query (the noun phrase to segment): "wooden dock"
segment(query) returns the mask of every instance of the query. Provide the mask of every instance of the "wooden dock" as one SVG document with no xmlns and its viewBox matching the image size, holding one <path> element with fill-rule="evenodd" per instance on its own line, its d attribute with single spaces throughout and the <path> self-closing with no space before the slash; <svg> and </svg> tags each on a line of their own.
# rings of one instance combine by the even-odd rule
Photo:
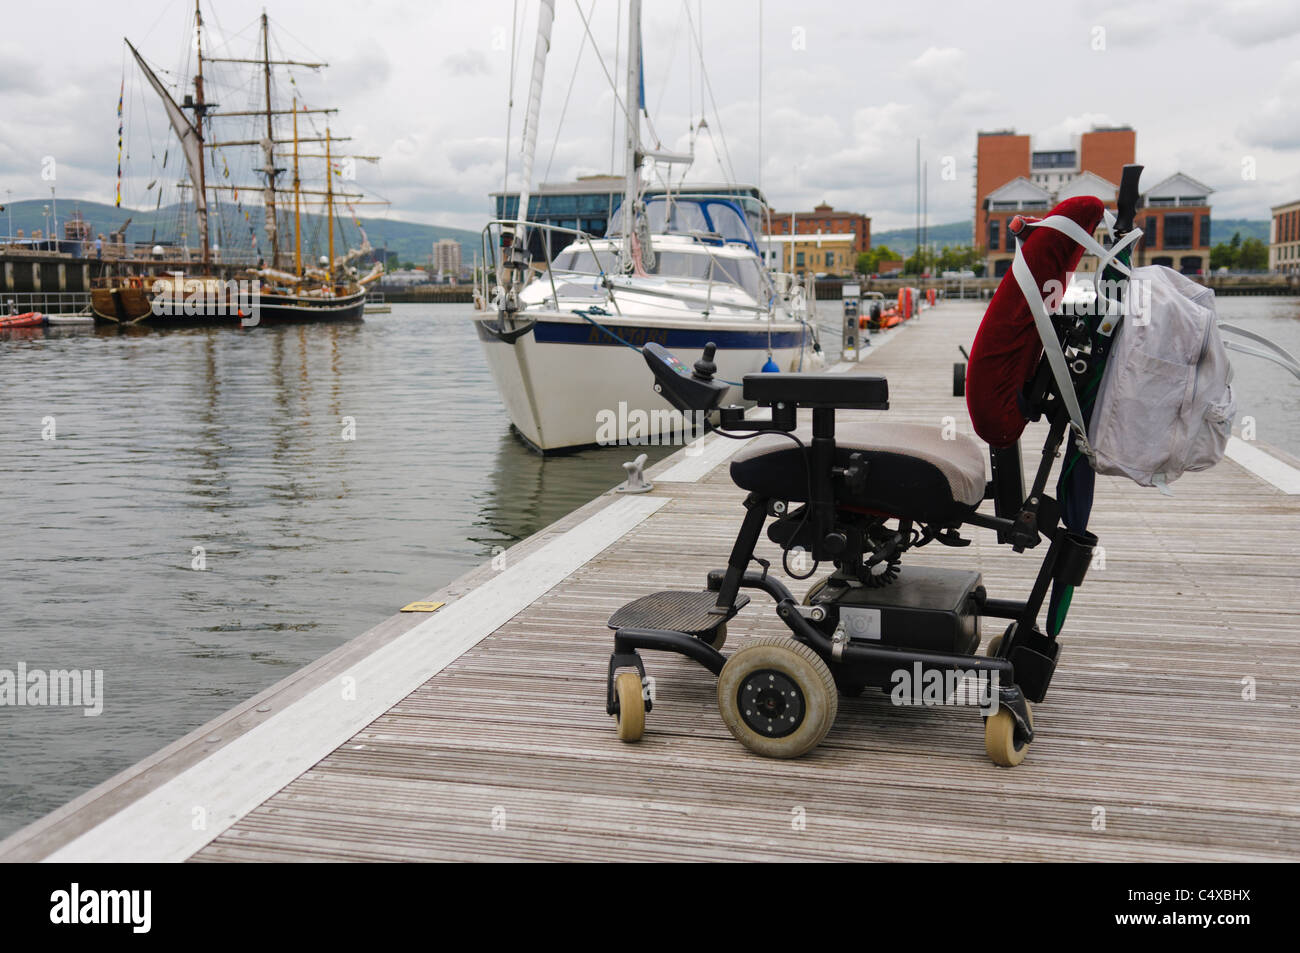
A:
<svg viewBox="0 0 1300 953">
<path fill-rule="evenodd" d="M 728 479 L 726 461 L 736 443 L 709 436 L 651 470 L 657 488 L 645 496 L 605 495 L 429 598 L 448 603 L 434 614 L 401 614 L 0 844 L 0 860 L 116 860 L 1300 860 L 1300 471 L 1289 461 L 1234 439 L 1229 458 L 1211 472 L 1183 477 L 1170 498 L 1117 479 L 1100 476 L 1093 525 L 1106 554 L 1076 595 L 1053 688 L 1034 714 L 1038 737 L 1020 768 L 997 769 L 984 754 L 981 718 L 970 708 L 895 708 L 882 693 L 841 700 L 838 720 L 823 745 L 796 762 L 758 759 L 730 737 L 717 712 L 713 679 L 697 665 L 675 656 L 644 653 L 657 695 L 642 742 L 621 744 L 604 709 L 605 671 L 612 641 L 604 620 L 620 603 L 657 588 L 700 588 L 709 569 L 722 566 L 739 522 L 742 494 Z M 962 400 L 949 396 L 956 346 L 972 339 L 981 306 L 952 301 L 880 341 L 857 368 L 889 376 L 893 418 L 970 429 Z M 1023 599 L 1040 557 L 997 546 L 987 531 L 972 530 L 975 543 L 963 551 L 930 546 L 907 557 L 916 564 L 979 567 L 991 595 Z M 753 635 L 787 632 L 760 593 L 730 626 L 732 648 Z"/>
</svg>

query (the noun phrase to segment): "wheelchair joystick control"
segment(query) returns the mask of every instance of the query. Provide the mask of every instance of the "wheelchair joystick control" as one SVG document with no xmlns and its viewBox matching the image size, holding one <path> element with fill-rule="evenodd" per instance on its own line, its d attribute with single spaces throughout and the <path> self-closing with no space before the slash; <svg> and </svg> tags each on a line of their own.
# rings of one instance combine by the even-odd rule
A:
<svg viewBox="0 0 1300 953">
<path fill-rule="evenodd" d="M 708 342 L 705 346 L 702 357 L 693 364 L 694 372 L 692 376 L 701 381 L 712 381 L 713 377 L 717 370 L 716 364 L 713 360 L 716 352 L 716 343 Z"/>
</svg>

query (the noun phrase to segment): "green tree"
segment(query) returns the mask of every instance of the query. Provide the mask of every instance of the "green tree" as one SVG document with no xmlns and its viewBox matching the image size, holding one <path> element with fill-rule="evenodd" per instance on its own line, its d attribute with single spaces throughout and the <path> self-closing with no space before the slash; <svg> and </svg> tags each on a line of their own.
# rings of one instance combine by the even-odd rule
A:
<svg viewBox="0 0 1300 953">
<path fill-rule="evenodd" d="M 1222 268 L 1232 269 L 1236 264 L 1238 256 L 1238 251 L 1232 244 L 1221 242 L 1211 248 L 1210 259 L 1210 268 L 1212 272 Z"/>
<path fill-rule="evenodd" d="M 1237 258 L 1236 266 L 1239 270 L 1248 271 L 1262 271 L 1268 268 L 1268 249 L 1266 244 L 1257 238 L 1247 238 L 1242 242 Z"/>
<path fill-rule="evenodd" d="M 885 246 L 878 246 L 858 255 L 856 262 L 856 270 L 862 274 L 874 274 L 880 271 L 880 262 L 898 260 L 901 256 Z"/>
</svg>

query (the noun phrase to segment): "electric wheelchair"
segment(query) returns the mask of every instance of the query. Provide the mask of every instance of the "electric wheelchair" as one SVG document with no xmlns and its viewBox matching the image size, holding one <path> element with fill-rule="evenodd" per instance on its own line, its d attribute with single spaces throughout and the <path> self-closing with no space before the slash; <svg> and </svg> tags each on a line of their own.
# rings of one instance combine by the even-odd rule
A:
<svg viewBox="0 0 1300 953">
<path fill-rule="evenodd" d="M 680 410 L 706 412 L 718 433 L 750 440 L 732 458 L 729 475 L 747 494 L 744 517 L 725 567 L 708 573 L 706 590 L 653 592 L 621 607 L 608 619 L 615 643 L 608 667 L 606 705 L 623 741 L 639 740 L 653 702 L 646 690 L 645 650 L 673 651 L 694 660 L 716 676 L 718 704 L 724 722 L 739 742 L 760 755 L 787 759 L 807 753 L 824 738 L 836 717 L 839 694 L 854 695 L 872 687 L 892 691 L 904 673 L 985 681 L 993 695 L 984 709 L 986 754 L 999 766 L 1019 765 L 1035 737 L 1031 705 L 1045 698 L 1059 657 L 1059 636 L 1071 592 L 1084 581 L 1098 539 L 1086 530 L 1093 476 L 1079 453 L 1066 404 L 1089 400 L 1105 361 L 1116 318 L 1051 314 L 1053 356 L 1028 318 L 1027 303 L 1008 272 L 980 324 L 963 387 L 977 432 L 989 436 L 990 480 L 986 478 L 984 445 L 971 436 L 941 432 L 940 426 L 886 421 L 839 422 L 837 411 L 889 409 L 888 383 L 882 376 L 829 373 L 755 373 L 743 379 L 743 397 L 771 415 L 751 416 L 740 406 L 719 407 L 729 385 L 714 379 L 713 347 L 689 370 L 657 344 L 642 349 L 659 393 Z M 1042 547 L 1042 560 L 1028 596 L 1018 600 L 993 597 L 976 570 L 906 565 L 907 554 L 924 545 L 964 548 L 967 530 L 990 531 L 1016 552 Z M 1080 250 L 1059 233 L 1018 218 L 1015 233 L 1037 284 L 1063 279 L 1078 263 Z M 770 595 L 790 637 L 759 637 L 724 657 L 727 623 L 751 601 L 746 589 Z M 799 600 L 754 551 L 764 528 L 787 558 L 794 551 L 835 568 Z M 1031 484 L 1025 487 L 1019 437 L 1028 421 L 1042 419 L 1049 428 Z M 1069 199 L 1053 210 L 1092 234 L 1104 214 L 1099 199 Z M 1130 229 L 1140 167 L 1126 169 L 1115 236 Z M 1000 631 L 978 655 L 982 620 L 996 620 Z M 1055 497 L 1047 492 L 1054 462 L 1064 456 Z M 1062 394 L 1061 357 L 1069 368 L 1069 401 Z"/>
</svg>

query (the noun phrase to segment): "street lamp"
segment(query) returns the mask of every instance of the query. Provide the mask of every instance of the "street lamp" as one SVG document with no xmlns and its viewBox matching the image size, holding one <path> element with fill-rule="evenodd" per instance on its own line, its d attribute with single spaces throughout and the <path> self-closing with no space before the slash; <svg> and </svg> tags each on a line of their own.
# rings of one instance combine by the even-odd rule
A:
<svg viewBox="0 0 1300 953">
<path fill-rule="evenodd" d="M 45 237 L 48 244 L 49 238 L 49 224 L 50 208 L 48 204 L 43 206 L 43 212 L 45 227 Z"/>
</svg>

